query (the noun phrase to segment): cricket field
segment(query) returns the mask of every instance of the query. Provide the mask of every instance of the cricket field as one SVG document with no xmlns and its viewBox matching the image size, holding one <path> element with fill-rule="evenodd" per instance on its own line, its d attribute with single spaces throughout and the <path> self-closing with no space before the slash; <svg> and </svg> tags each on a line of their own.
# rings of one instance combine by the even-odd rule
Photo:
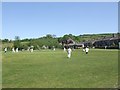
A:
<svg viewBox="0 0 120 90">
<path fill-rule="evenodd" d="M 31 52 L 25 51 L 16 53 L 10 52 L 5 53 L 7 54 L 2 53 L 2 87 L 5 88 L 114 88 L 118 87 L 118 50 L 114 50 L 94 49 L 90 49 L 90 50 L 87 56 L 84 51 L 83 53 L 81 49 L 77 49 L 73 51 L 72 50 L 72 54 L 71 59 L 67 58 L 67 53 L 62 50 L 55 50 L 57 51 L 49 50 L 43 50 Z"/>
</svg>

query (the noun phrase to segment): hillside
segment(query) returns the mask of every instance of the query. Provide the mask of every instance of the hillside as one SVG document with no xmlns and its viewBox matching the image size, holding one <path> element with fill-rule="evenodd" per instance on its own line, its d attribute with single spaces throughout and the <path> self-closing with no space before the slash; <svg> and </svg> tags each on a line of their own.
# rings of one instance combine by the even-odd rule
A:
<svg viewBox="0 0 120 90">
<path fill-rule="evenodd" d="M 26 49 L 30 46 L 33 45 L 34 47 L 34 49 L 42 48 L 43 45 L 48 46 L 49 50 L 50 49 L 54 46 L 57 48 L 61 48 L 61 44 L 59 44 L 66 40 L 70 38 L 76 42 L 78 43 L 83 42 L 98 40 L 108 38 L 114 37 L 118 37 L 119 34 L 117 33 L 106 33 L 104 34 L 85 34 L 77 36 L 71 34 L 67 34 L 62 37 L 54 37 L 53 35 L 49 34 L 44 37 L 29 39 L 22 39 L 21 41 L 19 35 L 18 38 L 19 39 L 13 40 L 6 39 L 2 40 L 2 48 L 8 47 L 8 49 L 11 49 L 13 47 L 17 47 L 21 49 L 23 48 Z"/>
</svg>

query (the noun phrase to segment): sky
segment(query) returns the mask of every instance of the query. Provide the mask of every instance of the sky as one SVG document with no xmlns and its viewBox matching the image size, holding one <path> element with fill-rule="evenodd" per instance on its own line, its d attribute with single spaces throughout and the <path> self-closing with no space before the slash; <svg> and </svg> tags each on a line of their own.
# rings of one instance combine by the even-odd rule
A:
<svg viewBox="0 0 120 90">
<path fill-rule="evenodd" d="M 116 2 L 3 2 L 2 5 L 2 39 L 8 38 L 6 39 L 14 39 L 16 35 L 20 37 L 20 39 L 31 38 L 38 38 L 46 35 L 47 34 L 53 34 L 57 36 L 58 37 L 62 36 L 66 34 L 80 35 L 83 34 L 90 34 L 109 33 L 117 33 L 118 31 L 118 3 Z"/>
</svg>

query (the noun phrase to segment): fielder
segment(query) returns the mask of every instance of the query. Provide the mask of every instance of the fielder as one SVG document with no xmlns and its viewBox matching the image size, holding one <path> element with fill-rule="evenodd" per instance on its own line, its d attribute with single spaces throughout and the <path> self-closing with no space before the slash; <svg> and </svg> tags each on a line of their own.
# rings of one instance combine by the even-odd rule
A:
<svg viewBox="0 0 120 90">
<path fill-rule="evenodd" d="M 7 48 L 5 48 L 4 51 L 5 54 L 7 52 Z"/>
<path fill-rule="evenodd" d="M 18 48 L 16 48 L 16 52 L 18 52 Z"/>
<path fill-rule="evenodd" d="M 72 51 L 70 47 L 69 47 L 67 51 L 68 54 L 68 58 L 71 58 L 71 53 Z"/>
<path fill-rule="evenodd" d="M 12 52 L 15 52 L 14 46 L 12 49 Z"/>
<path fill-rule="evenodd" d="M 87 46 L 85 49 L 86 54 L 88 54 L 89 50 L 89 48 Z"/>
</svg>

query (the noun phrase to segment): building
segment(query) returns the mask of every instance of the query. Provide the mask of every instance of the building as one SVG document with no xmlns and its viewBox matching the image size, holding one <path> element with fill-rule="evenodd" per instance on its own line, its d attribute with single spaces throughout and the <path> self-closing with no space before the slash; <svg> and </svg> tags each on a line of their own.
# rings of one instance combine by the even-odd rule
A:
<svg viewBox="0 0 120 90">
<path fill-rule="evenodd" d="M 106 48 L 104 47 L 111 48 L 119 48 L 119 46 L 120 38 L 114 37 L 112 38 L 107 38 L 100 40 L 95 41 L 93 44 L 94 47 L 97 48 Z"/>
<path fill-rule="evenodd" d="M 120 48 L 120 38 L 118 38 L 118 36 L 113 35 L 112 37 L 108 37 L 102 38 L 98 40 L 91 40 L 89 41 L 76 43 L 75 41 L 70 38 L 64 41 L 64 47 L 68 48 L 67 47 L 75 48 L 73 49 L 81 48 L 89 46 L 89 47 L 102 48 L 107 48 L 116 49 Z"/>
</svg>

